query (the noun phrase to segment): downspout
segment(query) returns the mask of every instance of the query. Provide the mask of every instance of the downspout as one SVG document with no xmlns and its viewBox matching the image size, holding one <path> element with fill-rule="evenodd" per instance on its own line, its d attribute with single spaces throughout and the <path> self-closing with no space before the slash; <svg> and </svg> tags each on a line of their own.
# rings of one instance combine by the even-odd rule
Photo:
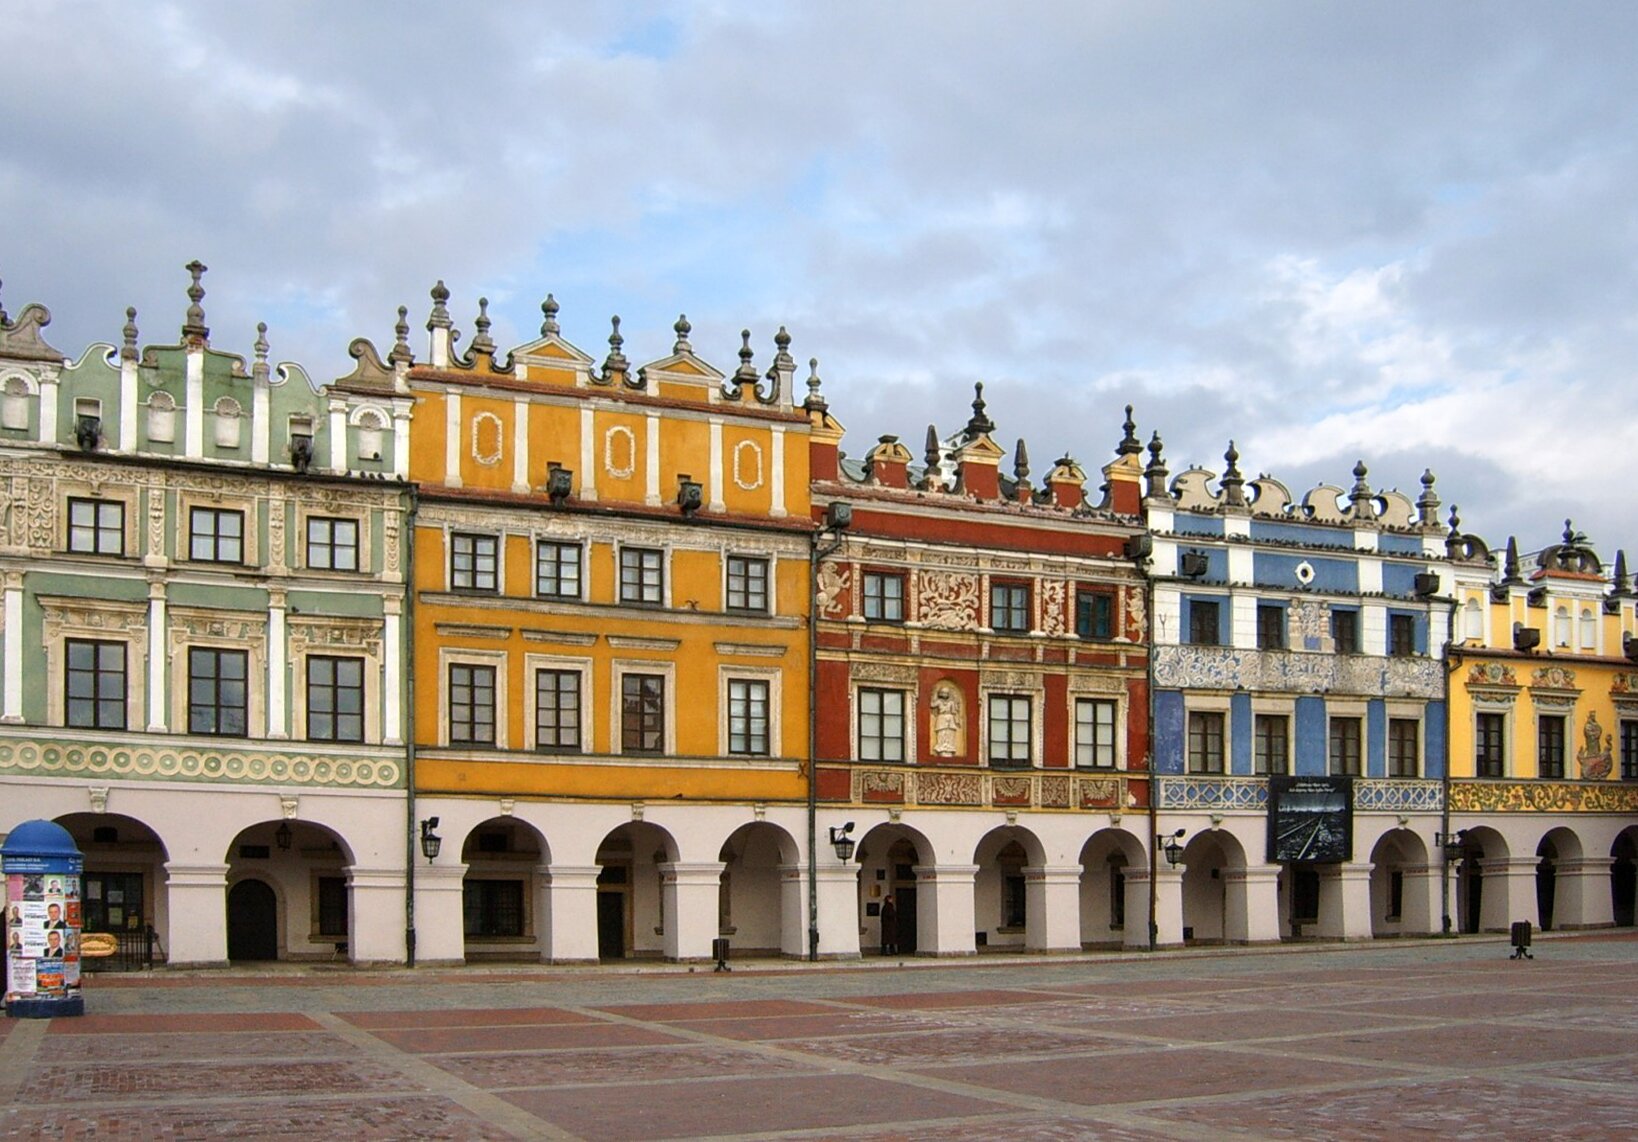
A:
<svg viewBox="0 0 1638 1142">
<path fill-rule="evenodd" d="M 1458 600 L 1453 593 L 1449 601 L 1450 608 L 1445 649 L 1445 659 L 1442 664 L 1444 711 L 1444 733 L 1445 753 L 1442 778 L 1441 819 L 1442 833 L 1441 840 L 1448 840 L 1451 832 L 1451 812 L 1450 808 L 1452 751 L 1451 745 L 1453 724 L 1451 707 L 1453 666 L 1460 661 L 1455 629 L 1458 613 Z M 1441 900 L 1442 934 L 1448 936 L 1454 935 L 1451 908 L 1450 862 L 1446 845 L 1441 845 L 1438 859 L 1441 876 Z"/>
<path fill-rule="evenodd" d="M 1154 694 L 1155 680 L 1155 651 L 1157 644 L 1154 634 L 1154 579 L 1145 571 L 1146 621 L 1149 629 L 1146 658 L 1146 705 L 1149 820 L 1148 857 L 1150 864 L 1149 886 L 1148 949 L 1151 953 L 1157 950 L 1158 928 L 1157 922 L 1159 858 L 1158 837 L 1159 788 L 1155 742 Z"/>
<path fill-rule="evenodd" d="M 416 960 L 415 881 L 417 841 L 415 698 L 415 595 L 414 566 L 415 531 L 418 512 L 418 486 L 411 485 L 405 531 L 405 589 L 403 609 L 404 635 L 404 723 L 407 791 L 406 854 L 405 946 L 407 967 L 414 968 Z"/>
</svg>

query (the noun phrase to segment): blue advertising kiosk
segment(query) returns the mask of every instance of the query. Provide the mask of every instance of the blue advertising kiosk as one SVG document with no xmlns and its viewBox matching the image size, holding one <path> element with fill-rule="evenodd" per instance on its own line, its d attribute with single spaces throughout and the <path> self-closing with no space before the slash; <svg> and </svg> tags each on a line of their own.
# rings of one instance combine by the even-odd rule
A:
<svg viewBox="0 0 1638 1142">
<path fill-rule="evenodd" d="M 19 824 L 0 847 L 0 872 L 5 882 L 5 938 L 6 942 L 5 1009 L 8 1017 L 41 1018 L 82 1015 L 80 930 L 82 922 L 81 883 L 83 857 L 69 832 L 51 821 L 35 820 Z"/>
</svg>

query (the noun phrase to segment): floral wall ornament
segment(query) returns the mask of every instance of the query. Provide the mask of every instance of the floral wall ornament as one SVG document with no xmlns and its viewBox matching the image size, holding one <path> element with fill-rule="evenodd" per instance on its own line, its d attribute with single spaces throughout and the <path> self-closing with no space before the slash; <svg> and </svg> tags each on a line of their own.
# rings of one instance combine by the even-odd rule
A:
<svg viewBox="0 0 1638 1142">
<path fill-rule="evenodd" d="M 1511 667 L 1495 662 L 1474 663 L 1466 681 L 1471 684 L 1517 686 L 1517 679 Z"/>
<path fill-rule="evenodd" d="M 977 627 L 979 611 L 979 577 L 971 574 L 924 571 L 919 574 L 918 602 L 920 619 L 926 626 L 948 630 L 968 630 Z"/>
</svg>

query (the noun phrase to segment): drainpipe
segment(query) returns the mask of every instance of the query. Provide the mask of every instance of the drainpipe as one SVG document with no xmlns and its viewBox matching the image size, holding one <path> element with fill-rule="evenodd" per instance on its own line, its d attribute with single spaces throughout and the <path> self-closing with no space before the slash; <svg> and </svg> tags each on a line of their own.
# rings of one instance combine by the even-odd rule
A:
<svg viewBox="0 0 1638 1142">
<path fill-rule="evenodd" d="M 1147 691 L 1146 698 L 1146 712 L 1148 740 L 1149 837 L 1147 845 L 1150 864 L 1149 886 L 1148 949 L 1151 953 L 1157 950 L 1158 924 L 1156 913 L 1158 905 L 1158 892 L 1157 881 L 1159 869 L 1158 836 L 1159 788 L 1155 742 L 1154 692 L 1155 682 L 1155 653 L 1157 642 L 1154 636 L 1154 579 L 1145 573 L 1146 620 L 1149 636 L 1147 643 L 1146 666 Z"/>
<path fill-rule="evenodd" d="M 1458 600 L 1453 594 L 1449 601 L 1449 624 L 1442 667 L 1443 681 L 1445 754 L 1442 778 L 1442 798 L 1441 815 L 1442 837 L 1448 840 L 1451 830 L 1451 812 L 1450 807 L 1452 754 L 1451 735 L 1453 726 L 1451 704 L 1453 664 L 1460 664 L 1461 654 L 1457 647 L 1455 624 L 1458 616 Z M 1441 900 L 1442 934 L 1446 936 L 1454 935 L 1451 911 L 1450 862 L 1442 844 L 1438 856 L 1441 875 Z"/>
<path fill-rule="evenodd" d="M 414 565 L 415 530 L 418 511 L 418 487 L 412 485 L 409 490 L 409 505 L 405 527 L 405 559 L 403 620 L 404 672 L 404 724 L 407 792 L 406 857 L 405 945 L 407 966 L 413 968 L 416 963 L 415 880 L 418 835 L 415 774 L 416 752 L 415 719 L 415 596 Z"/>
</svg>

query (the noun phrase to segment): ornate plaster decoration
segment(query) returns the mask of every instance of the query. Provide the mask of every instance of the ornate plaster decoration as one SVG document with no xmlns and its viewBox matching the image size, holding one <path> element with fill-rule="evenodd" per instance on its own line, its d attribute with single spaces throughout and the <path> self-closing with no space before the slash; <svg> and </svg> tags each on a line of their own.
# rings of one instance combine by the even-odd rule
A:
<svg viewBox="0 0 1638 1142">
<path fill-rule="evenodd" d="M 1048 636 L 1060 636 L 1067 633 L 1066 613 L 1068 593 L 1067 585 L 1063 580 L 1045 579 L 1039 583 L 1040 630 Z"/>
<path fill-rule="evenodd" d="M 821 615 L 834 618 L 846 616 L 847 610 L 850 569 L 840 568 L 833 562 L 827 561 L 820 564 L 817 579 L 817 601 Z"/>
<path fill-rule="evenodd" d="M 978 805 L 983 803 L 981 775 L 976 773 L 935 773 L 918 774 L 918 800 L 920 804 Z"/>
<path fill-rule="evenodd" d="M 917 574 L 918 618 L 926 627 L 948 630 L 970 630 L 977 628 L 979 612 L 979 579 L 977 575 L 923 570 Z"/>
<path fill-rule="evenodd" d="M 1443 696 L 1439 662 L 1432 659 L 1302 653 L 1188 645 L 1155 647 L 1155 684 L 1163 687 L 1319 693 L 1328 690 L 1333 693 L 1372 696 L 1389 695 L 1433 700 Z"/>
<path fill-rule="evenodd" d="M 617 425 L 609 428 L 604 437 L 603 461 L 605 472 L 614 479 L 628 479 L 635 473 L 637 449 L 634 434 L 629 427 Z"/>
<path fill-rule="evenodd" d="M 390 758 L 352 758 L 254 750 L 229 750 L 135 746 L 104 746 L 80 742 L 32 741 L 0 741 L 0 772 L 103 776 L 149 780 L 206 781 L 229 784 L 371 788 L 394 788 L 403 783 L 400 765 Z"/>
<path fill-rule="evenodd" d="M 1260 810 L 1266 806 L 1268 795 L 1268 782 L 1261 778 L 1187 776 L 1183 777 L 1164 777 L 1159 779 L 1160 809 L 1208 809 Z"/>
<path fill-rule="evenodd" d="M 742 440 L 733 449 L 733 479 L 736 485 L 743 490 L 750 491 L 760 488 L 764 481 L 764 467 L 762 450 L 754 441 Z"/>
<path fill-rule="evenodd" d="M 504 432 L 500 418 L 485 410 L 474 415 L 471 422 L 471 453 L 474 460 L 481 465 L 491 467 L 499 464 L 504 455 Z"/>
<path fill-rule="evenodd" d="M 1542 688 L 1562 690 L 1575 690 L 1575 673 L 1571 668 L 1555 665 L 1538 668 L 1532 672 L 1530 684 L 1532 688 Z"/>
<path fill-rule="evenodd" d="M 1451 784 L 1451 811 L 1478 813 L 1541 812 L 1638 813 L 1638 787 L 1617 782 L 1592 782 L 1584 784 L 1567 782 L 1533 782 L 1458 781 Z"/>
<path fill-rule="evenodd" d="M 1042 808 L 1057 808 L 1068 809 L 1071 805 L 1071 780 L 1068 776 L 1043 775 L 1040 780 L 1040 804 Z"/>
<path fill-rule="evenodd" d="M 1613 736 L 1604 732 L 1597 719 L 1596 712 L 1590 712 L 1583 728 L 1584 744 L 1576 753 L 1583 780 L 1601 780 L 1609 777 L 1613 768 Z"/>
<path fill-rule="evenodd" d="M 1469 685 L 1500 686 L 1516 687 L 1518 684 L 1513 669 L 1501 663 L 1489 662 L 1482 662 L 1473 664 L 1466 680 Z"/>
<path fill-rule="evenodd" d="M 1353 783 L 1353 804 L 1356 811 L 1365 812 L 1420 813 L 1441 811 L 1443 806 L 1443 785 L 1439 781 L 1395 779 L 1355 779 Z"/>
</svg>

